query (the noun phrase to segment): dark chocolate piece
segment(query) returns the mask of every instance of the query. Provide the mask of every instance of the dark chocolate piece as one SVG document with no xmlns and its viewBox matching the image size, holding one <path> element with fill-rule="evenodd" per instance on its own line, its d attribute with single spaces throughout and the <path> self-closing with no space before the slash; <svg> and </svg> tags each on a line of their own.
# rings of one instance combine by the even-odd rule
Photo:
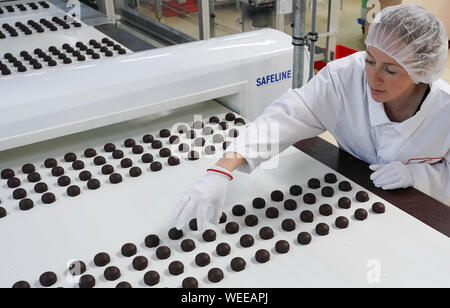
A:
<svg viewBox="0 0 450 308">
<path fill-rule="evenodd" d="M 105 266 L 109 263 L 111 262 L 110 257 L 107 253 L 103 252 L 99 253 L 94 257 L 94 264 L 99 267 L 101 267 Z"/>
<path fill-rule="evenodd" d="M 160 157 L 167 158 L 165 157 L 170 157 L 171 155 L 171 150 L 167 148 L 162 148 L 159 152 Z"/>
<path fill-rule="evenodd" d="M 43 193 L 47 191 L 48 189 L 48 187 L 46 183 L 40 182 L 41 183 L 37 183 L 34 187 L 35 192 L 38 193 Z"/>
<path fill-rule="evenodd" d="M 217 245 L 216 249 L 216 253 L 220 256 L 226 256 L 230 254 L 231 248 L 229 244 L 225 243 L 221 243 Z"/>
<path fill-rule="evenodd" d="M 110 175 L 109 179 L 112 184 L 117 184 L 122 182 L 122 177 L 121 175 L 117 173 L 114 173 Z"/>
<path fill-rule="evenodd" d="M 234 121 L 236 119 L 236 115 L 233 113 L 227 113 L 225 117 L 226 120 L 229 121 Z"/>
<path fill-rule="evenodd" d="M 166 138 L 170 137 L 171 133 L 170 130 L 166 129 L 161 129 L 159 133 L 160 137 L 165 138 Z"/>
<path fill-rule="evenodd" d="M 193 251 L 196 247 L 195 242 L 193 240 L 189 239 L 186 239 L 182 241 L 180 245 L 181 249 L 185 252 L 189 252 Z"/>
<path fill-rule="evenodd" d="M 210 265 L 210 256 L 206 253 L 198 253 L 195 258 L 195 262 L 198 266 L 203 267 L 208 265 L 209 263 Z"/>
<path fill-rule="evenodd" d="M 83 161 L 79 160 L 72 162 L 72 168 L 75 170 L 80 170 L 84 169 L 85 165 Z"/>
<path fill-rule="evenodd" d="M 326 183 L 333 184 L 337 182 L 337 178 L 335 174 L 331 173 L 327 173 L 324 178 L 324 180 Z"/>
<path fill-rule="evenodd" d="M 121 254 L 126 257 L 130 257 L 135 255 L 137 252 L 137 248 L 135 244 L 131 243 L 126 243 L 128 244 L 124 244 L 121 249 Z"/>
<path fill-rule="evenodd" d="M 290 246 L 288 242 L 284 240 L 281 240 L 276 243 L 275 248 L 276 251 L 281 254 L 284 254 L 288 252 L 290 248 Z"/>
<path fill-rule="evenodd" d="M 120 163 L 122 168 L 129 168 L 133 165 L 133 161 L 132 160 L 128 158 L 123 158 L 125 159 L 122 159 Z"/>
<path fill-rule="evenodd" d="M 88 189 L 93 190 L 95 190 L 101 187 L 99 186 L 101 185 L 99 180 L 97 179 L 90 179 L 87 184 Z"/>
<path fill-rule="evenodd" d="M 206 229 L 202 235 L 203 240 L 207 242 L 212 242 L 216 240 L 216 232 L 214 230 L 210 229 L 207 230 Z"/>
<path fill-rule="evenodd" d="M 90 172 L 86 170 L 84 171 L 82 171 L 79 175 L 79 179 L 82 181 L 87 181 L 91 179 L 92 177 L 92 176 L 91 172 Z"/>
<path fill-rule="evenodd" d="M 14 289 L 27 289 L 31 288 L 30 284 L 28 282 L 24 281 L 19 281 L 15 283 L 12 287 Z"/>
<path fill-rule="evenodd" d="M 116 146 L 115 145 L 111 143 L 108 143 L 104 145 L 104 151 L 108 153 L 109 153 L 113 152 L 116 148 Z"/>
<path fill-rule="evenodd" d="M 308 181 L 308 187 L 312 189 L 317 189 L 321 187 L 321 185 L 320 180 L 316 178 L 313 178 Z"/>
<path fill-rule="evenodd" d="M 133 177 L 138 177 L 142 175 L 142 170 L 138 167 L 132 167 L 129 172 L 130 176 Z"/>
<path fill-rule="evenodd" d="M 145 163 L 149 163 L 153 162 L 153 155 L 149 153 L 145 153 L 147 154 L 143 154 L 141 158 L 142 162 Z"/>
<path fill-rule="evenodd" d="M 317 233 L 318 234 L 322 236 L 328 235 L 329 233 L 329 226 L 327 224 L 323 223 L 319 223 L 316 227 L 315 229 Z"/>
<path fill-rule="evenodd" d="M 265 263 L 269 261 L 270 259 L 270 255 L 269 251 L 268 251 L 264 249 L 261 249 L 257 251 L 255 255 L 255 260 L 260 263 Z"/>
<path fill-rule="evenodd" d="M 370 198 L 369 197 L 368 193 L 364 191 L 359 191 L 356 195 L 356 200 L 359 202 L 365 202 L 369 201 Z"/>
<path fill-rule="evenodd" d="M 142 256 L 138 256 L 133 259 L 132 264 L 133 268 L 138 271 L 142 271 L 146 269 L 148 266 L 148 260 L 146 257 Z"/>
<path fill-rule="evenodd" d="M 116 288 L 121 289 L 131 289 L 132 287 L 133 286 L 129 283 L 125 281 L 123 281 L 116 285 Z"/>
<path fill-rule="evenodd" d="M 94 158 L 94 164 L 97 166 L 105 165 L 106 163 L 106 159 L 102 156 L 98 156 Z"/>
<path fill-rule="evenodd" d="M 302 245 L 306 245 L 310 244 L 312 239 L 311 234 L 310 234 L 306 232 L 302 232 L 298 235 L 297 239 L 298 243 Z"/>
<path fill-rule="evenodd" d="M 190 220 L 189 224 L 189 228 L 193 231 L 197 231 L 198 230 L 197 225 L 197 220 L 195 219 L 191 219 L 193 220 Z"/>
<path fill-rule="evenodd" d="M 327 204 L 324 204 L 319 207 L 319 213 L 324 216 L 329 216 L 333 214 L 333 210 L 331 205 Z"/>
<path fill-rule="evenodd" d="M 193 161 L 194 160 L 198 160 L 199 158 L 199 153 L 196 151 L 190 151 L 188 154 L 188 159 Z"/>
<path fill-rule="evenodd" d="M 385 213 L 385 208 L 384 204 L 380 202 L 377 202 L 372 205 L 372 210 L 374 213 L 381 214 Z"/>
<path fill-rule="evenodd" d="M 208 273 L 208 278 L 211 282 L 216 283 L 220 282 L 224 277 L 223 271 L 221 269 L 217 268 L 212 268 Z"/>
<path fill-rule="evenodd" d="M 175 228 L 171 228 L 168 233 L 169 238 L 172 240 L 178 240 L 182 238 L 183 236 L 183 231 Z"/>
<path fill-rule="evenodd" d="M 55 273 L 51 272 L 46 272 L 42 274 L 39 279 L 40 284 L 45 287 L 49 287 L 53 285 L 57 282 L 57 276 Z"/>
<path fill-rule="evenodd" d="M 79 281 L 79 287 L 83 289 L 92 288 L 95 286 L 96 282 L 95 278 L 91 275 L 87 274 L 82 276 Z"/>
<path fill-rule="evenodd" d="M 245 120 L 242 118 L 236 118 L 234 121 L 235 125 L 237 126 L 241 126 L 246 124 Z"/>
<path fill-rule="evenodd" d="M 73 197 L 78 196 L 81 192 L 80 187 L 76 185 L 72 185 L 67 188 L 67 192 L 68 196 Z"/>
<path fill-rule="evenodd" d="M 106 175 L 110 175 L 110 174 L 114 173 L 114 167 L 108 164 L 109 165 L 104 165 L 102 168 L 102 174 Z"/>
<path fill-rule="evenodd" d="M 309 223 L 313 222 L 314 218 L 314 214 L 310 211 L 308 210 L 303 210 L 300 215 L 300 219 L 302 222 Z"/>
<path fill-rule="evenodd" d="M 240 217 L 241 216 L 245 215 L 246 211 L 245 207 L 242 205 L 238 204 L 238 205 L 233 206 L 232 211 L 233 215 L 236 216 Z"/>
<path fill-rule="evenodd" d="M 225 229 L 228 234 L 234 234 L 238 232 L 239 230 L 239 225 L 235 222 L 230 222 L 226 224 Z"/>
<path fill-rule="evenodd" d="M 120 268 L 118 268 L 114 266 L 109 266 L 111 267 L 106 268 L 104 272 L 104 276 L 106 280 L 110 281 L 114 281 L 120 278 L 121 277 L 121 273 L 119 269 Z"/>
<path fill-rule="evenodd" d="M 155 140 L 154 139 L 153 135 L 149 134 L 147 134 L 143 136 L 143 142 L 147 144 L 151 143 Z"/>
<path fill-rule="evenodd" d="M 316 197 L 315 195 L 311 193 L 308 193 L 304 195 L 303 198 L 304 203 L 312 205 L 311 204 L 317 203 L 316 202 Z"/>
<path fill-rule="evenodd" d="M 7 213 L 5 208 L 1 207 L 0 208 L 0 218 L 2 218 L 6 217 Z"/>
<path fill-rule="evenodd" d="M 210 117 L 208 122 L 210 123 L 214 123 L 217 124 L 221 121 L 220 120 L 218 117 L 214 116 Z"/>
<path fill-rule="evenodd" d="M 19 200 L 25 198 L 27 195 L 27 193 L 25 189 L 21 188 L 18 188 L 13 191 L 13 197 L 15 200 Z"/>
<path fill-rule="evenodd" d="M 322 196 L 327 197 L 333 197 L 334 193 L 334 189 L 333 188 L 329 186 L 326 186 L 322 188 L 321 192 Z"/>
<path fill-rule="evenodd" d="M 56 200 L 56 198 L 54 194 L 49 192 L 44 194 L 43 194 L 41 198 L 42 202 L 45 204 L 50 204 L 55 202 Z"/>
<path fill-rule="evenodd" d="M 276 202 L 280 202 L 283 201 L 284 197 L 284 195 L 281 191 L 277 190 L 276 190 L 271 193 L 271 200 Z"/>
<path fill-rule="evenodd" d="M 154 161 L 156 162 L 152 162 L 150 165 L 150 170 L 156 172 L 156 171 L 160 171 L 162 168 L 162 164 L 160 162 Z"/>
<path fill-rule="evenodd" d="M 268 209 L 267 207 L 266 214 L 265 212 L 267 218 L 272 219 L 278 218 L 279 216 L 279 210 L 277 208 L 273 207 L 269 207 Z"/>
<path fill-rule="evenodd" d="M 157 255 L 158 259 L 163 260 L 169 258 L 171 254 L 171 251 L 169 247 L 165 246 L 160 246 L 156 251 L 156 257 Z"/>
<path fill-rule="evenodd" d="M 343 181 L 339 183 L 339 190 L 344 191 L 342 192 L 347 192 L 352 190 L 352 186 L 350 182 L 346 181 Z"/>
<path fill-rule="evenodd" d="M 151 144 L 152 148 L 154 149 L 158 149 L 162 148 L 163 145 L 161 141 L 159 140 L 153 140 Z"/>
<path fill-rule="evenodd" d="M 64 187 L 68 186 L 69 184 L 70 186 L 71 180 L 68 176 L 62 176 L 60 177 L 59 177 L 57 181 L 59 186 Z"/>
<path fill-rule="evenodd" d="M 73 162 L 77 160 L 77 157 L 75 153 L 68 153 L 64 156 L 64 160 L 67 162 Z"/>
<path fill-rule="evenodd" d="M 116 149 L 116 151 L 115 149 L 112 153 L 113 158 L 116 159 L 122 159 L 124 156 L 124 152 L 121 150 Z"/>
<path fill-rule="evenodd" d="M 32 200 L 27 198 L 26 199 L 22 199 L 19 203 L 19 206 L 20 210 L 25 211 L 32 209 L 34 206 L 34 204 Z"/>
<path fill-rule="evenodd" d="M 341 216 L 336 218 L 335 223 L 338 228 L 343 229 L 347 228 L 349 224 L 349 220 L 345 217 Z"/>
<path fill-rule="evenodd" d="M 338 201 L 338 206 L 343 209 L 349 209 L 351 206 L 351 200 L 349 198 L 345 197 L 341 197 Z"/>
<path fill-rule="evenodd" d="M 51 169 L 53 170 L 51 172 L 53 176 L 58 177 L 64 175 L 65 171 L 63 167 L 57 166 Z"/>
<path fill-rule="evenodd" d="M 226 222 L 227 220 L 227 216 L 223 211 L 222 214 L 219 220 L 219 224 L 222 224 Z"/>
<path fill-rule="evenodd" d="M 254 240 L 253 236 L 249 234 L 244 234 L 246 235 L 242 235 L 240 239 L 240 244 L 242 247 L 247 248 L 252 247 L 254 244 Z"/>
<path fill-rule="evenodd" d="M 15 174 L 13 170 L 11 169 L 5 169 L 3 170 L 2 170 L 1 174 L 1 178 L 6 180 L 15 176 Z"/>
<path fill-rule="evenodd" d="M 169 273 L 175 276 L 177 276 L 183 273 L 184 271 L 184 266 L 182 262 L 178 261 L 174 261 L 170 263 L 168 269 L 169 269 Z"/>
<path fill-rule="evenodd" d="M 303 191 L 302 190 L 301 186 L 297 185 L 294 185 L 290 187 L 290 194 L 294 196 L 298 196 L 302 194 Z"/>
<path fill-rule="evenodd" d="M 285 231 L 290 232 L 296 229 L 296 224 L 294 220 L 292 219 L 284 219 L 282 223 L 282 229 Z"/>
<path fill-rule="evenodd" d="M 252 202 L 253 207 L 256 209 L 263 209 L 266 205 L 266 203 L 264 199 L 259 197 L 257 198 L 255 198 Z"/>
<path fill-rule="evenodd" d="M 356 219 L 362 221 L 366 220 L 368 216 L 368 212 L 364 209 L 360 208 L 356 210 L 354 215 Z"/>
<path fill-rule="evenodd" d="M 268 240 L 273 238 L 274 237 L 274 233 L 271 227 L 266 226 L 266 227 L 261 228 L 259 232 L 260 237 L 264 240 Z"/>
<path fill-rule="evenodd" d="M 296 201 L 292 199 L 289 199 L 284 202 L 284 208 L 289 211 L 293 211 L 297 209 L 297 203 Z"/>
<path fill-rule="evenodd" d="M 47 168 L 52 168 L 57 166 L 57 162 L 56 159 L 52 158 L 49 158 L 45 160 L 44 165 Z"/>
<path fill-rule="evenodd" d="M 145 246 L 149 248 L 153 248 L 159 246 L 160 242 L 160 241 L 159 237 L 155 234 L 150 234 L 152 235 L 148 235 L 145 239 Z"/>
<path fill-rule="evenodd" d="M 144 276 L 144 283 L 149 286 L 153 286 L 158 284 L 160 281 L 160 276 L 158 273 L 158 272 L 151 270 L 153 271 L 148 271 Z"/>
<path fill-rule="evenodd" d="M 29 174 L 35 171 L 35 166 L 32 164 L 24 164 L 22 168 L 22 172 L 26 174 Z"/>
<path fill-rule="evenodd" d="M 245 219 L 245 224 L 250 227 L 256 226 L 258 223 L 258 219 L 256 215 L 250 214 L 252 215 L 248 215 Z"/>
<path fill-rule="evenodd" d="M 230 266 L 233 271 L 239 272 L 244 270 L 246 266 L 246 263 L 244 259 L 240 257 L 236 257 L 232 259 L 230 263 Z"/>
<path fill-rule="evenodd" d="M 16 177 L 12 177 L 10 178 L 9 178 L 7 182 L 7 186 L 10 188 L 16 188 L 20 186 L 21 185 L 21 181 L 17 178 Z"/>
<path fill-rule="evenodd" d="M 91 148 L 87 149 L 84 152 L 85 157 L 90 158 L 95 157 L 97 154 L 96 150 Z"/>
<path fill-rule="evenodd" d="M 182 283 L 182 288 L 189 289 L 194 289 L 198 288 L 198 282 L 195 278 L 191 277 L 188 277 L 184 279 Z"/>
<path fill-rule="evenodd" d="M 136 145 L 136 144 L 135 140 L 130 138 L 131 139 L 126 139 L 124 142 L 124 146 L 128 148 L 131 148 Z"/>
</svg>

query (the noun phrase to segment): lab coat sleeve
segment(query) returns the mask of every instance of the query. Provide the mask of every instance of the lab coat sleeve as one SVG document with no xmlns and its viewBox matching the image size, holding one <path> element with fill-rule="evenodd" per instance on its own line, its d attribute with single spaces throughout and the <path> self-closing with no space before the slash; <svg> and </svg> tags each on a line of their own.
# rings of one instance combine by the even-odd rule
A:
<svg viewBox="0 0 450 308">
<path fill-rule="evenodd" d="M 450 206 L 450 150 L 443 161 L 443 162 L 432 165 L 426 163 L 409 165 L 413 175 L 415 188 Z"/>
<path fill-rule="evenodd" d="M 263 113 L 237 138 L 231 144 L 224 153 L 239 153 L 247 161 L 236 170 L 243 172 L 250 173 L 261 164 L 280 153 L 298 141 L 318 135 L 327 130 L 335 129 L 337 116 L 341 108 L 338 80 L 336 73 L 328 65 L 308 83 L 300 89 L 290 89 L 265 109 Z"/>
</svg>

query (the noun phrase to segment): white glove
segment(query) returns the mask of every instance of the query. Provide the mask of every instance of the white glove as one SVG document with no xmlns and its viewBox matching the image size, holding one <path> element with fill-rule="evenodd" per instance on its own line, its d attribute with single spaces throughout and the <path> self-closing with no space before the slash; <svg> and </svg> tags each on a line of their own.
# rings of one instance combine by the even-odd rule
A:
<svg viewBox="0 0 450 308">
<path fill-rule="evenodd" d="M 211 167 L 205 176 L 194 184 L 174 206 L 173 217 L 177 223 L 176 228 L 181 230 L 191 216 L 192 212 L 195 211 L 197 220 L 197 224 L 198 230 L 202 233 L 204 232 L 209 208 L 214 208 L 213 218 L 213 222 L 218 224 L 224 208 L 228 184 L 232 177 L 230 172 L 225 169 L 215 166 Z"/>
<path fill-rule="evenodd" d="M 413 176 L 409 167 L 398 161 L 395 161 L 388 164 L 382 165 L 371 165 L 370 168 L 371 170 L 375 171 L 370 177 L 376 187 L 382 188 L 384 190 L 392 190 L 401 188 L 405 188 L 413 186 L 414 182 Z"/>
</svg>

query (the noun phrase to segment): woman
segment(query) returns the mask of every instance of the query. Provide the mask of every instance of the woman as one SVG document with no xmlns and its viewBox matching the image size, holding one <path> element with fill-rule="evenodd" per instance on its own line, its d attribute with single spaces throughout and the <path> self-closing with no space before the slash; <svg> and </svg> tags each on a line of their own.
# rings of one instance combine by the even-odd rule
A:
<svg viewBox="0 0 450 308">
<path fill-rule="evenodd" d="M 450 85 L 439 79 L 444 71 L 448 52 L 448 41 L 443 24 L 438 18 L 420 6 L 414 5 L 401 5 L 384 8 L 372 25 L 366 40 L 367 50 L 330 63 L 306 85 L 300 89 L 290 90 L 268 107 L 226 151 L 226 155 L 178 201 L 174 209 L 177 228 L 181 229 L 191 216 L 196 216 L 199 230 L 204 230 L 209 207 L 214 209 L 213 222 L 217 223 L 223 210 L 228 181 L 233 179 L 231 173 L 236 169 L 249 173 L 270 157 L 270 153 L 261 147 L 261 143 L 251 137 L 260 134 L 274 123 L 279 126 L 280 137 L 278 141 L 280 153 L 299 140 L 316 136 L 327 130 L 333 134 L 341 147 L 353 155 L 371 164 L 370 168 L 375 172 L 370 176 L 376 186 L 386 190 L 404 188 L 412 186 L 450 205 Z"/>
</svg>

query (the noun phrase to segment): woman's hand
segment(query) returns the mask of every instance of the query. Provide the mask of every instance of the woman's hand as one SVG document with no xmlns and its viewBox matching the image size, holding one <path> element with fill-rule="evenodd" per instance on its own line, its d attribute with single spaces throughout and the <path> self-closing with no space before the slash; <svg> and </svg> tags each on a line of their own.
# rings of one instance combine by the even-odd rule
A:
<svg viewBox="0 0 450 308">
<path fill-rule="evenodd" d="M 395 161 L 388 164 L 382 165 L 371 165 L 370 168 L 371 170 L 375 171 L 370 178 L 373 182 L 375 186 L 383 189 L 384 190 L 391 190 L 410 187 L 414 185 L 414 181 L 413 176 L 408 166 L 398 161 Z"/>
</svg>

